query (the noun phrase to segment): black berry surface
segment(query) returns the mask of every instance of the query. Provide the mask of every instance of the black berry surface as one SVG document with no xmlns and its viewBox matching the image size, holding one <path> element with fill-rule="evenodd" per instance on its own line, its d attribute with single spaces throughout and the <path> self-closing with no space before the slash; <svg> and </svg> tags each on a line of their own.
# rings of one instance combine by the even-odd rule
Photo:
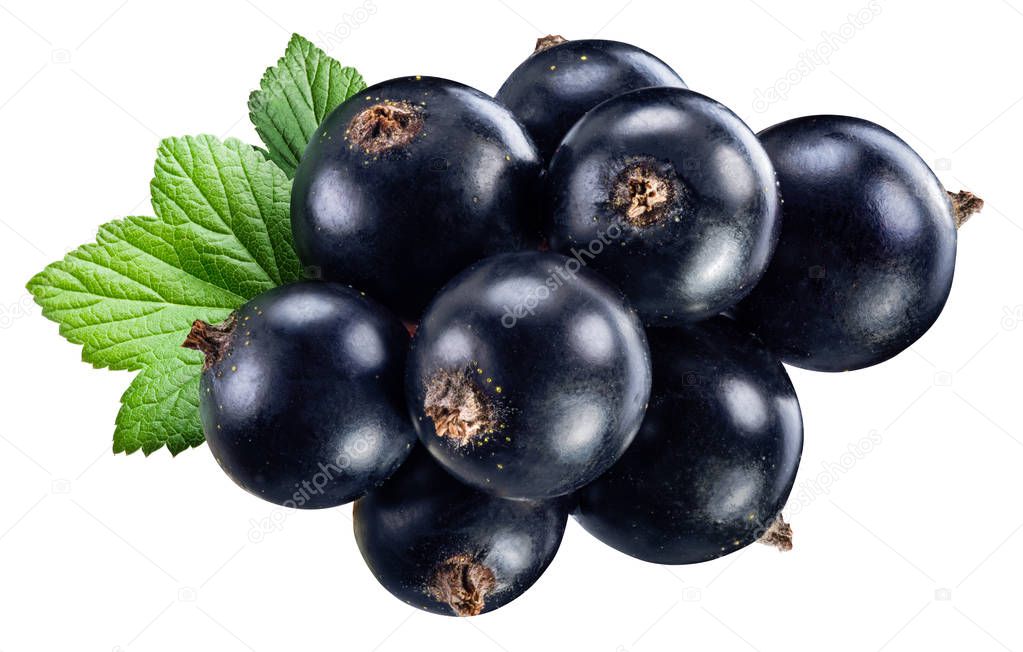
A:
<svg viewBox="0 0 1023 652">
<path fill-rule="evenodd" d="M 308 281 L 278 287 L 248 302 L 220 326 L 196 322 L 185 345 L 203 351 L 207 356 L 200 383 L 200 412 L 207 444 L 225 473 L 241 487 L 270 502 L 291 507 L 320 508 L 348 503 L 387 478 L 407 456 L 416 438 L 403 400 L 402 379 L 408 336 L 397 318 L 351 289 L 336 284 Z"/>
<path fill-rule="evenodd" d="M 455 82 L 429 77 L 407 77 L 376 84 L 338 107 L 313 134 L 296 173 L 292 196 L 292 225 L 300 260 L 324 278 L 351 284 L 407 318 L 415 319 L 435 292 L 457 272 L 486 255 L 528 247 L 535 239 L 540 160 L 531 139 L 510 111 L 479 91 Z"/>
<path fill-rule="evenodd" d="M 521 595 L 538 579 L 551 562 L 561 542 L 568 515 L 563 501 L 513 501 L 495 497 L 462 484 L 443 471 L 424 449 L 418 447 L 393 478 L 355 503 L 354 526 L 357 543 L 373 574 L 388 591 L 410 605 L 437 614 L 471 616 L 497 609 Z"/>
<path fill-rule="evenodd" d="M 781 364 L 753 337 L 725 318 L 719 318 L 681 329 L 650 329 L 649 334 L 653 367 L 653 388 L 648 411 L 638 435 L 622 459 L 600 478 L 578 492 L 578 520 L 587 531 L 617 550 L 647 561 L 665 564 L 685 564 L 706 561 L 731 553 L 762 537 L 775 521 L 792 488 L 801 453 L 803 435 L 801 413 L 795 392 Z"/>
<path fill-rule="evenodd" d="M 585 113 L 603 101 L 633 90 L 653 86 L 686 87 L 682 79 L 665 63 L 648 52 L 626 43 L 594 39 L 564 41 L 561 37 L 551 36 L 538 41 L 537 50 L 513 71 L 497 93 L 496 98 L 511 109 L 523 122 L 536 143 L 543 159 L 548 161 L 566 133 Z"/>
<path fill-rule="evenodd" d="M 951 289 L 956 251 L 956 222 L 948 195 L 926 163 L 903 141 L 884 128 L 861 119 L 839 116 L 801 117 L 769 128 L 759 135 L 776 168 L 784 203 L 781 237 L 774 257 L 763 279 L 736 312 L 772 348 L 789 364 L 821 371 L 852 370 L 882 362 L 909 347 L 937 320 Z"/>
<path fill-rule="evenodd" d="M 504 497 L 543 498 L 569 493 L 604 472 L 629 445 L 642 419 L 650 388 L 650 362 L 643 328 L 619 292 L 576 260 L 549 253 L 501 254 L 478 263 L 452 281 L 431 304 L 413 340 L 407 373 L 407 398 L 420 439 L 448 471 L 467 483 Z"/>
<path fill-rule="evenodd" d="M 567 254 L 589 250 L 595 241 L 612 240 L 590 263 L 624 291 L 647 325 L 674 325 L 710 317 L 732 306 L 746 295 L 764 273 L 778 237 L 781 208 L 773 168 L 765 150 L 742 120 L 718 102 L 686 89 L 649 88 L 622 95 L 597 106 L 570 130 L 550 165 L 545 202 L 551 248 Z"/>
</svg>

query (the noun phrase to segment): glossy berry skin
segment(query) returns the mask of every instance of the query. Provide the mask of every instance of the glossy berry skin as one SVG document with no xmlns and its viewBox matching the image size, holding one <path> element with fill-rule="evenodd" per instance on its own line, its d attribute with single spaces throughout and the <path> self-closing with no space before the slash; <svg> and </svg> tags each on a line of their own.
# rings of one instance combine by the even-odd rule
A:
<svg viewBox="0 0 1023 652">
<path fill-rule="evenodd" d="M 421 441 L 448 471 L 466 483 L 503 497 L 541 499 L 569 493 L 609 468 L 630 443 L 642 419 L 649 392 L 650 364 L 645 336 L 641 324 L 618 291 L 574 260 L 550 253 L 529 252 L 491 257 L 468 269 L 445 287 L 428 309 L 413 340 L 407 372 L 407 400 Z"/>
<path fill-rule="evenodd" d="M 235 313 L 233 326 L 217 346 L 219 359 L 208 358 L 200 383 L 200 412 L 207 443 L 220 466 L 239 486 L 270 502 L 290 507 L 325 508 L 350 502 L 387 478 L 408 455 L 416 438 L 403 401 L 402 380 L 408 337 L 400 322 L 386 310 L 347 287 L 313 280 L 278 287 L 248 302 Z"/>
<path fill-rule="evenodd" d="M 364 291 L 405 318 L 415 319 L 436 291 L 455 274 L 477 260 L 491 254 L 525 248 L 537 240 L 537 204 L 541 161 L 530 138 L 511 112 L 481 92 L 453 81 L 427 77 L 393 79 L 373 86 L 339 106 L 314 133 L 297 170 L 290 204 L 295 244 L 301 261 L 328 280 L 342 281 Z"/>
<path fill-rule="evenodd" d="M 354 525 L 356 540 L 366 562 L 378 581 L 395 596 L 413 606 L 435 614 L 469 616 L 492 611 L 517 598 L 535 582 L 551 562 L 561 542 L 568 514 L 564 501 L 515 501 L 498 498 L 471 488 L 452 478 L 419 446 L 392 479 L 354 503 Z"/>
<path fill-rule="evenodd" d="M 630 91 L 652 86 L 686 88 L 685 83 L 668 65 L 648 52 L 626 43 L 594 39 L 590 40 L 572 40 L 535 52 L 514 70 L 497 93 L 496 98 L 510 109 L 524 124 L 536 143 L 544 160 L 549 160 L 566 133 L 585 113 L 605 100 Z"/>
<path fill-rule="evenodd" d="M 570 130 L 550 165 L 544 209 L 552 248 L 563 253 L 591 250 L 595 242 L 611 240 L 589 263 L 623 289 L 647 325 L 675 325 L 710 317 L 739 302 L 762 276 L 774 249 L 780 226 L 780 199 L 771 162 L 753 133 L 733 112 L 714 100 L 684 89 L 649 88 L 622 95 L 597 106 Z"/>
<path fill-rule="evenodd" d="M 578 493 L 577 520 L 595 537 L 620 551 L 646 561 L 664 564 L 698 563 L 726 555 L 757 540 L 782 509 L 792 487 L 800 459 L 803 435 L 801 415 L 796 395 L 783 367 L 757 340 L 723 317 L 680 329 L 650 329 L 649 335 L 654 368 L 653 389 L 646 417 L 633 445 L 612 469 Z"/>
<path fill-rule="evenodd" d="M 819 371 L 851 370 L 879 363 L 906 349 L 935 322 L 949 294 L 953 278 L 957 233 L 948 194 L 923 160 L 901 139 L 878 125 L 854 117 L 816 116 L 794 119 L 766 129 L 759 136 L 775 165 L 784 201 L 783 227 L 776 254 L 764 278 L 736 312 L 786 363 Z"/>
</svg>

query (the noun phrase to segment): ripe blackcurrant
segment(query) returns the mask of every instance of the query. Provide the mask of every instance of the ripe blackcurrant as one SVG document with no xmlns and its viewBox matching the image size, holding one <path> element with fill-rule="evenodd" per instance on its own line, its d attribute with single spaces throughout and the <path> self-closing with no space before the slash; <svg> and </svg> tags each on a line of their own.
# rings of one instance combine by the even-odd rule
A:
<svg viewBox="0 0 1023 652">
<path fill-rule="evenodd" d="M 387 478 L 407 456 L 416 438 L 403 400 L 402 379 L 408 336 L 397 317 L 345 286 L 309 281 L 280 286 L 248 302 L 219 326 L 196 321 L 185 345 L 207 354 L 200 382 L 200 413 L 208 445 L 221 467 L 238 485 L 265 500 L 290 507 L 321 508 L 348 503 Z"/>
<path fill-rule="evenodd" d="M 649 334 L 653 367 L 653 388 L 646 417 L 636 439 L 619 462 L 597 480 L 578 492 L 578 520 L 592 535 L 620 551 L 646 561 L 667 564 L 695 563 L 723 556 L 767 535 L 778 545 L 791 547 L 779 514 L 792 488 L 801 453 L 803 430 L 798 400 L 782 366 L 758 341 L 725 317 L 680 329 L 650 329 Z"/>
<path fill-rule="evenodd" d="M 956 252 L 957 223 L 979 207 L 979 200 L 965 192 L 957 197 L 960 210 L 956 211 L 946 192 L 926 163 L 902 140 L 880 126 L 860 119 L 840 116 L 811 116 L 788 121 L 764 130 L 759 136 L 776 168 L 784 203 L 781 235 L 776 253 L 763 279 L 735 313 L 789 364 L 821 371 L 851 370 L 879 363 L 906 349 L 934 324 L 951 290 Z"/>
<path fill-rule="evenodd" d="M 523 122 L 536 143 L 544 160 L 549 160 L 565 134 L 585 113 L 603 101 L 633 90 L 652 86 L 687 87 L 682 79 L 666 64 L 646 51 L 625 43 L 605 40 L 583 40 L 567 41 L 559 36 L 549 36 L 538 40 L 536 51 L 514 70 L 497 93 L 496 98 L 510 108 Z"/>
<path fill-rule="evenodd" d="M 650 362 L 643 328 L 619 292 L 576 260 L 549 253 L 532 252 L 495 256 L 473 266 L 445 287 L 428 309 L 413 340 L 407 372 L 407 398 L 420 439 L 447 470 L 468 484 L 508 498 L 546 498 L 568 493 L 595 478 L 614 463 L 630 443 L 642 419 L 650 388 Z"/>
<path fill-rule="evenodd" d="M 685 89 L 649 88 L 621 95 L 594 108 L 570 130 L 550 165 L 545 205 L 551 247 L 566 254 L 584 251 L 602 234 L 612 234 L 614 242 L 593 259 L 590 265 L 621 287 L 648 326 L 673 325 L 709 317 L 729 308 L 746 295 L 763 274 L 776 243 L 780 218 L 780 201 L 771 162 L 755 136 L 735 114 L 716 101 Z"/>
<path fill-rule="evenodd" d="M 354 507 L 355 537 L 365 560 L 380 583 L 396 597 L 414 606 L 436 614 L 471 616 L 494 610 L 520 596 L 537 580 L 551 562 L 561 542 L 568 514 L 564 501 L 515 501 L 498 498 L 462 484 L 442 470 L 426 451 L 419 447 L 387 483 L 357 501 Z"/>
<path fill-rule="evenodd" d="M 526 248 L 537 238 L 537 203 L 541 162 L 531 139 L 510 111 L 479 91 L 452 81 L 425 76 L 390 80 L 371 87 L 338 107 L 313 134 L 296 173 L 291 201 L 293 230 L 300 259 L 326 278 L 351 284 L 407 318 L 415 319 L 434 293 L 461 269 L 489 254 Z"/>
</svg>

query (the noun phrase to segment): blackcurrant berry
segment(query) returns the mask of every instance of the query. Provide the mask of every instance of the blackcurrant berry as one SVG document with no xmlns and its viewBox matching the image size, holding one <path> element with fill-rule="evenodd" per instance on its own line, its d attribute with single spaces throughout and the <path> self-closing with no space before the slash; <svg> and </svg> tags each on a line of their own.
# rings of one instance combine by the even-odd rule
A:
<svg viewBox="0 0 1023 652">
<path fill-rule="evenodd" d="M 538 579 L 551 562 L 561 542 L 568 516 L 564 501 L 514 501 L 495 497 L 461 484 L 441 469 L 425 450 L 418 446 L 409 459 L 387 483 L 358 500 L 354 507 L 354 526 L 357 543 L 370 569 L 381 584 L 395 596 L 413 606 L 437 614 L 471 616 L 494 610 L 520 596 Z"/>
<path fill-rule="evenodd" d="M 800 408 L 793 388 L 781 364 L 757 340 L 725 318 L 716 319 L 680 329 L 650 329 L 649 336 L 654 367 L 651 402 L 638 436 L 620 461 L 597 480 L 579 492 L 577 518 L 587 531 L 617 550 L 646 561 L 667 564 L 696 563 L 723 556 L 763 537 L 782 547 L 791 547 L 787 526 L 778 516 L 792 488 L 801 453 L 803 433 Z"/>
<path fill-rule="evenodd" d="M 604 40 L 583 40 L 567 41 L 559 36 L 549 36 L 538 40 L 536 51 L 514 70 L 497 93 L 496 98 L 510 108 L 523 122 L 536 143 L 544 160 L 549 160 L 565 134 L 585 113 L 603 101 L 633 90 L 652 86 L 687 87 L 682 79 L 665 63 L 648 52 L 626 43 Z"/>
<path fill-rule="evenodd" d="M 208 445 L 221 467 L 236 484 L 267 501 L 290 507 L 321 508 L 348 503 L 387 478 L 407 456 L 416 438 L 404 402 L 402 379 L 408 336 L 397 317 L 347 287 L 309 280 L 279 287 L 249 301 L 220 326 L 197 321 L 184 345 L 206 353 L 200 384 L 200 413 Z"/>
<path fill-rule="evenodd" d="M 764 273 L 777 239 L 780 217 L 780 201 L 771 162 L 755 136 L 735 114 L 716 101 L 684 89 L 648 88 L 621 95 L 594 108 L 570 130 L 550 165 L 545 205 L 551 247 L 564 253 L 586 252 L 596 240 L 609 236 L 614 241 L 589 263 L 622 288 L 647 325 L 673 325 L 713 316 L 742 299 Z"/>
<path fill-rule="evenodd" d="M 630 443 L 642 419 L 650 387 L 650 362 L 643 328 L 619 292 L 576 260 L 549 253 L 532 252 L 494 256 L 471 267 L 445 287 L 428 309 L 413 340 L 407 372 L 407 398 L 420 439 L 447 470 L 466 483 L 504 497 L 545 498 L 572 492 L 610 467 Z"/>
<path fill-rule="evenodd" d="M 776 253 L 762 280 L 735 313 L 789 364 L 821 371 L 840 371 L 866 367 L 893 357 L 916 341 L 937 319 L 951 290 L 956 252 L 956 213 L 945 190 L 924 161 L 902 140 L 880 126 L 860 119 L 840 116 L 811 116 L 788 121 L 764 130 L 759 136 L 776 168 L 784 203 L 781 234 Z M 963 217 L 978 207 L 972 195 L 959 195 L 969 199 L 959 212 Z"/>
<path fill-rule="evenodd" d="M 291 202 L 292 225 L 300 260 L 324 278 L 351 284 L 407 318 L 415 319 L 430 298 L 449 278 L 485 255 L 529 247 L 537 237 L 537 204 L 541 162 L 531 139 L 510 111 L 479 91 L 452 81 L 423 76 L 389 80 L 371 87 L 339 106 L 313 134 L 296 173 Z"/>
</svg>

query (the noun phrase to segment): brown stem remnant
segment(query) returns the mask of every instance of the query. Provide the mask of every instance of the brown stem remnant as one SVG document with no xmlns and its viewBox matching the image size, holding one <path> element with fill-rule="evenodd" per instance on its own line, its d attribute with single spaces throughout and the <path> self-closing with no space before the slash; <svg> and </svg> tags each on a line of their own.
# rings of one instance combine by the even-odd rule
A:
<svg viewBox="0 0 1023 652">
<path fill-rule="evenodd" d="M 656 171 L 650 166 L 640 163 L 627 166 L 618 176 L 614 183 L 612 190 L 611 205 L 620 212 L 629 223 L 637 227 L 645 227 L 661 221 L 667 214 L 674 198 L 676 181 Z"/>
<path fill-rule="evenodd" d="M 458 371 L 442 370 L 433 375 L 427 384 L 424 405 L 424 413 L 433 420 L 437 436 L 451 438 L 457 446 L 465 446 L 481 433 L 492 430 L 496 420 L 493 407 L 483 392 L 472 381 L 468 371 Z"/>
<path fill-rule="evenodd" d="M 439 601 L 448 604 L 456 615 L 462 617 L 480 615 L 485 605 L 485 597 L 496 587 L 496 579 L 492 570 L 466 554 L 459 554 L 448 559 L 438 565 L 428 583 L 427 591 L 430 596 Z"/>
<path fill-rule="evenodd" d="M 947 190 L 953 209 L 953 215 L 955 223 L 957 229 L 967 222 L 973 215 L 981 211 L 984 205 L 984 200 L 969 191 L 961 190 L 955 193 Z"/>
<path fill-rule="evenodd" d="M 784 519 L 780 512 L 777 517 L 759 539 L 758 541 L 763 544 L 772 546 L 783 552 L 791 550 L 793 546 L 793 532 L 791 526 Z"/>
<path fill-rule="evenodd" d="M 537 39 L 534 52 L 537 53 L 560 44 L 568 41 L 569 40 L 560 35 L 550 34 Z"/>
<path fill-rule="evenodd" d="M 346 137 L 367 154 L 377 154 L 393 148 L 401 147 L 409 143 L 423 128 L 423 118 L 420 110 L 408 102 L 387 100 L 373 105 L 359 112 L 350 122 L 346 131 Z"/>
<path fill-rule="evenodd" d="M 201 320 L 195 320 L 189 333 L 183 343 L 182 347 L 200 351 L 206 356 L 203 365 L 204 372 L 222 359 L 226 353 L 237 321 L 236 316 L 233 312 L 225 321 L 219 324 L 213 325 Z"/>
</svg>

